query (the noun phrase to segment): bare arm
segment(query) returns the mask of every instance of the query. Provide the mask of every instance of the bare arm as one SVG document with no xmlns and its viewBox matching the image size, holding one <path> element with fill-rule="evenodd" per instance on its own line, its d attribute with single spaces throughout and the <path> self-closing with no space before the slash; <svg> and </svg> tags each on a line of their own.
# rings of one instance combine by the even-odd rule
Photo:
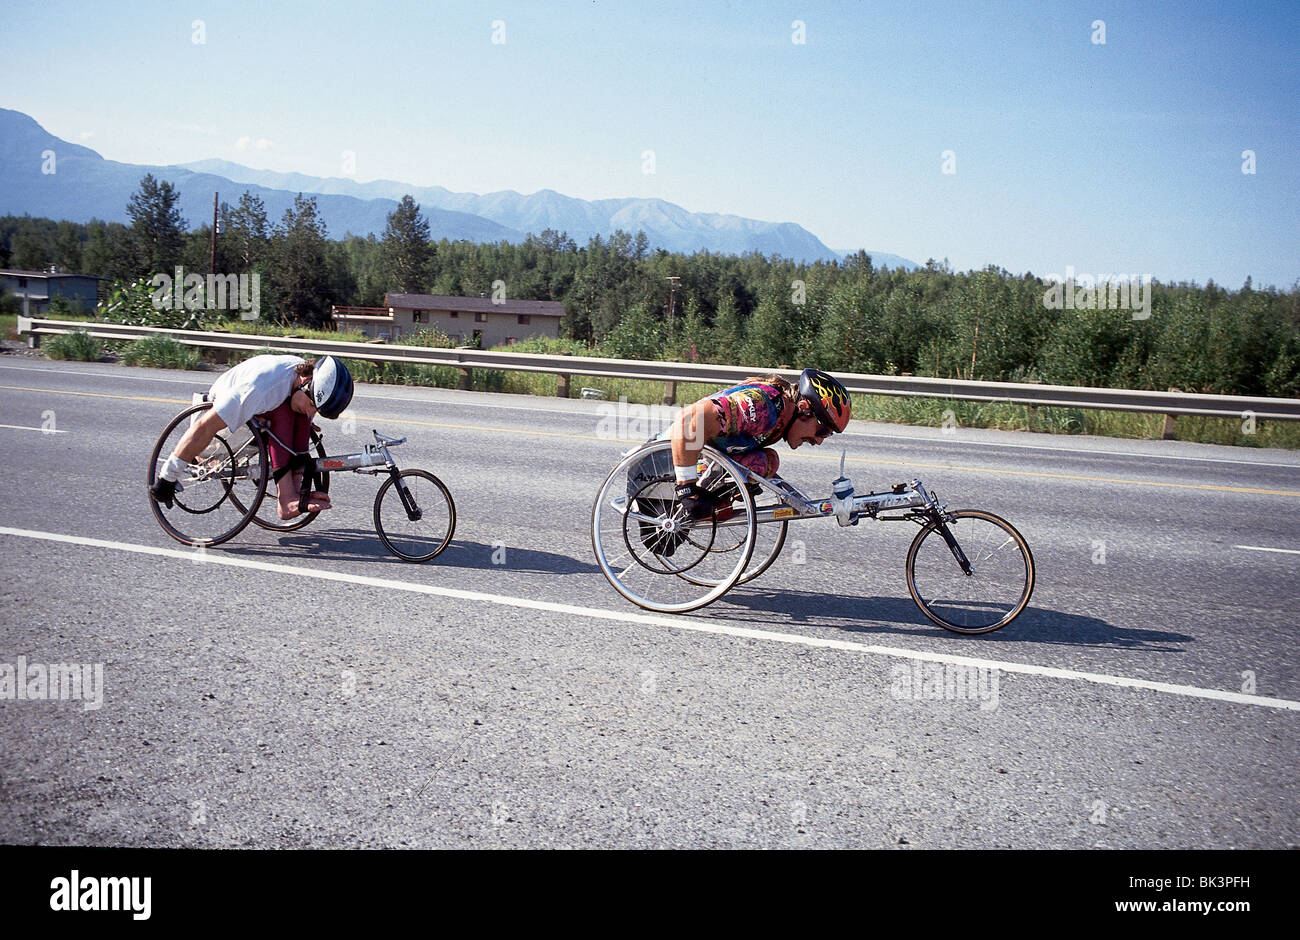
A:
<svg viewBox="0 0 1300 940">
<path fill-rule="evenodd" d="M 227 426 L 214 409 L 209 409 L 204 415 L 192 424 L 179 441 L 174 452 L 175 456 L 188 463 L 192 461 L 212 440 L 219 431 Z"/>
<path fill-rule="evenodd" d="M 722 432 L 716 408 L 711 399 L 704 399 L 682 409 L 674 420 L 672 431 L 672 451 L 674 465 L 678 467 L 690 467 L 696 464 L 703 446 L 710 439 L 717 436 Z"/>
</svg>

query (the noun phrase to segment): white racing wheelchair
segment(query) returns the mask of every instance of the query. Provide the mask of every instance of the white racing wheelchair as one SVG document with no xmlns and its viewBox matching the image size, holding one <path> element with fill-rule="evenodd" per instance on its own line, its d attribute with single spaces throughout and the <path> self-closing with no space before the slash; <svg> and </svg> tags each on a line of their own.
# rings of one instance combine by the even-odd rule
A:
<svg viewBox="0 0 1300 940">
<path fill-rule="evenodd" d="M 842 468 L 829 497 L 812 499 L 778 476 L 764 478 L 739 465 L 711 446 L 702 449 L 697 470 L 716 506 L 707 518 L 692 519 L 675 497 L 671 441 L 656 441 L 628 451 L 607 477 L 596 498 L 591 521 L 592 547 L 604 575 L 621 595 L 644 609 L 675 614 L 703 607 L 768 570 L 782 550 L 790 521 L 834 518 L 843 526 L 855 525 L 862 519 L 913 522 L 920 527 L 907 552 L 905 568 L 908 591 L 924 615 L 939 626 L 961 634 L 983 634 L 1006 626 L 1026 608 L 1034 586 L 1034 560 L 1025 539 L 1010 523 L 985 510 L 947 510 L 919 480 L 893 484 L 887 492 L 856 495 Z"/>
</svg>

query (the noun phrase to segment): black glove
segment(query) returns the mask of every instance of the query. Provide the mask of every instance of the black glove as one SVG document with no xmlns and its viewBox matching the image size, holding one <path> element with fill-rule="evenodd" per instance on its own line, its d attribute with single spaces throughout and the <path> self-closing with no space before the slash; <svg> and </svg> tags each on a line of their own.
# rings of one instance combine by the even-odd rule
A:
<svg viewBox="0 0 1300 940">
<path fill-rule="evenodd" d="M 174 497 L 177 490 L 177 485 L 175 481 L 159 478 L 150 489 L 150 493 L 154 500 L 165 505 L 169 509 L 173 508 Z"/>
<path fill-rule="evenodd" d="M 715 502 L 713 496 L 708 492 L 699 488 L 694 482 L 677 483 L 674 490 L 674 496 L 690 518 L 694 520 L 701 520 L 709 518 L 714 514 Z"/>
</svg>

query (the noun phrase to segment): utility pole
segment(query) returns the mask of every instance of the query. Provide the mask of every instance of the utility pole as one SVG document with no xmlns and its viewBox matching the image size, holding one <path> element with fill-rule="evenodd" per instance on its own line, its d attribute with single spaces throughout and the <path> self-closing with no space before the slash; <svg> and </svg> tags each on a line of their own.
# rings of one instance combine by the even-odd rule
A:
<svg viewBox="0 0 1300 940">
<path fill-rule="evenodd" d="M 218 209 L 218 193 L 214 191 L 213 208 L 213 213 L 210 244 L 210 262 L 209 275 L 215 275 L 216 241 Z"/>
<path fill-rule="evenodd" d="M 675 291 L 680 280 L 680 276 L 670 276 L 666 277 L 670 284 L 670 298 L 668 308 L 668 319 L 671 324 L 674 316 L 675 306 Z"/>
</svg>

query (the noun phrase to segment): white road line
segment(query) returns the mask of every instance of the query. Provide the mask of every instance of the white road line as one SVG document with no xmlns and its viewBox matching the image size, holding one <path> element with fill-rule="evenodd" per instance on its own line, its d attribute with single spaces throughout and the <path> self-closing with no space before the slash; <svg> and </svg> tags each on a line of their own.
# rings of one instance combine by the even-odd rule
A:
<svg viewBox="0 0 1300 940">
<path fill-rule="evenodd" d="M 1048 678 L 1076 680 L 1203 699 L 1300 711 L 1300 701 L 1042 666 L 896 648 L 693 621 L 687 619 L 585 607 L 322 570 L 296 567 L 235 557 L 212 551 L 202 553 L 0 526 L 0 535 L 40 540 L 197 562 L 352 584 L 585 617 L 673 628 L 711 634 L 879 655 L 911 660 L 940 662 Z"/>
<path fill-rule="evenodd" d="M 21 430 L 38 431 L 46 434 L 69 433 L 65 430 L 61 430 L 46 428 L 21 426 L 17 426 L 4 424 L 0 424 L 0 428 Z"/>
<path fill-rule="evenodd" d="M 1247 550 L 1293 554 L 1300 555 L 1300 550 L 1264 547 L 1241 545 L 1235 545 L 1234 548 Z"/>
<path fill-rule="evenodd" d="M 941 437 L 861 432 L 851 428 L 843 433 L 845 438 L 872 438 L 903 443 L 931 443 L 1030 449 L 1105 457 L 1109 456 L 1225 463 L 1251 467 L 1268 467 L 1300 470 L 1300 463 L 1291 464 L 1224 458 L 1104 450 L 1037 444 L 968 440 L 957 437 Z M 578 410 L 526 406 L 515 402 L 474 402 L 452 399 L 456 406 L 565 415 L 585 419 L 599 416 Z M 372 401 L 380 400 L 417 404 L 422 404 L 420 398 L 370 393 L 369 389 L 384 386 L 360 386 L 357 400 Z M 185 380 L 124 374 L 112 377 L 130 380 L 195 385 L 205 388 L 211 384 L 204 379 Z M 103 373 L 91 373 L 57 369 L 22 367 L 5 364 L 0 369 L 19 371 L 102 377 Z M 429 391 L 450 391 L 454 390 L 428 388 Z M 605 403 L 618 405 L 616 400 Z"/>
</svg>

